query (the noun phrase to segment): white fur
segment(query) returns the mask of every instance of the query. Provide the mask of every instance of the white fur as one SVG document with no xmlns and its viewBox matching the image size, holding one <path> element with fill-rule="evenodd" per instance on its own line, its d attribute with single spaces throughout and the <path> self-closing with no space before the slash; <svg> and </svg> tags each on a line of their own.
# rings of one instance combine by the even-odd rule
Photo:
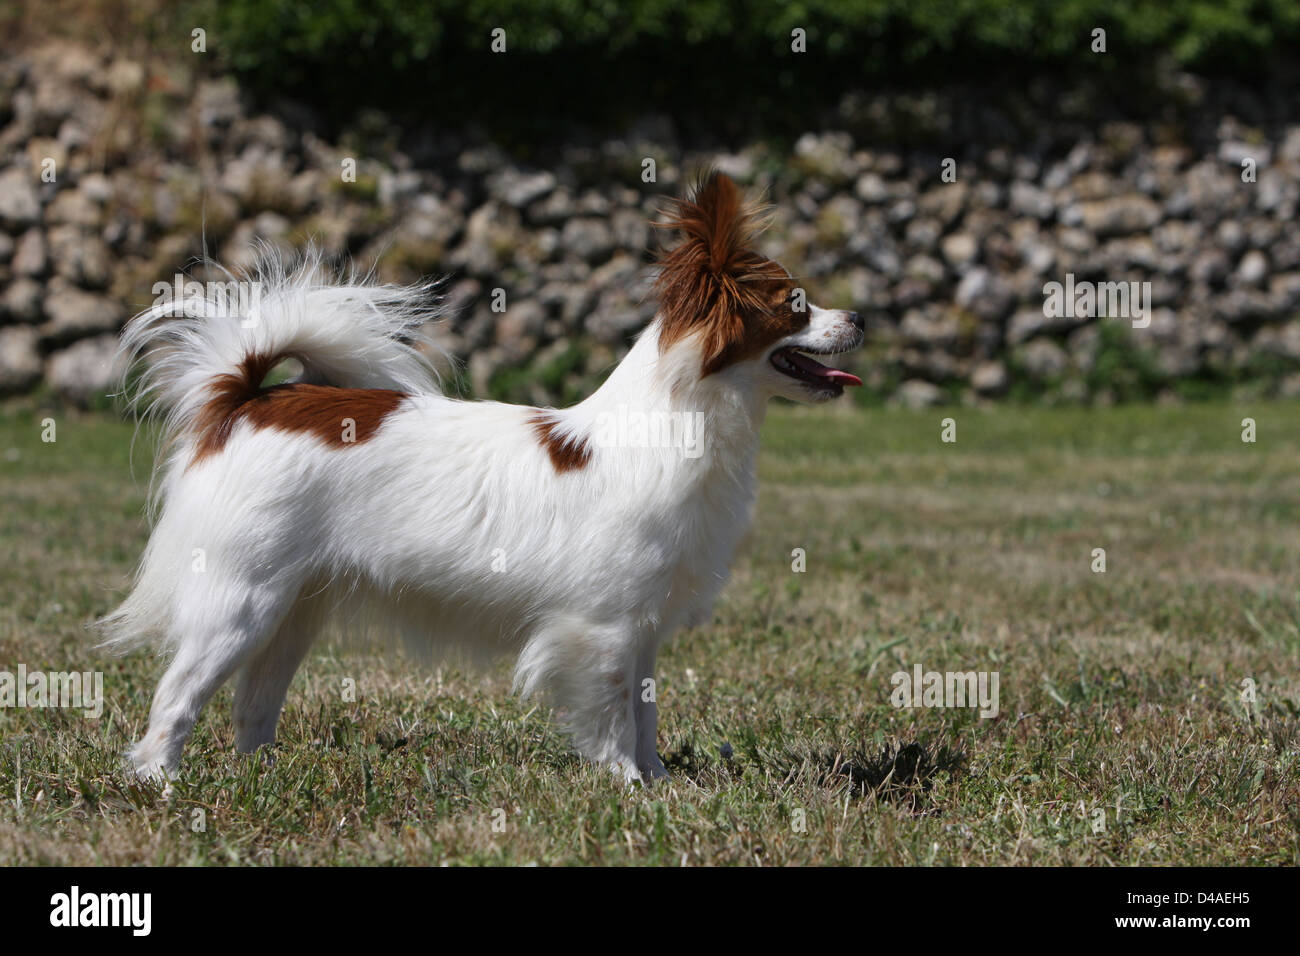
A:
<svg viewBox="0 0 1300 956">
<path fill-rule="evenodd" d="M 145 379 L 168 414 L 172 445 L 163 470 L 160 511 L 131 596 L 103 622 L 110 643 L 122 648 L 155 641 L 172 656 L 153 703 L 148 731 L 130 755 L 137 773 L 173 773 L 201 707 L 226 680 L 236 675 L 236 744 L 244 752 L 272 742 L 287 686 L 323 625 L 359 613 L 382 628 L 404 627 L 428 642 L 517 655 L 515 688 L 552 699 L 579 752 L 633 780 L 667 775 L 655 749 L 657 713 L 649 688 L 659 647 L 676 629 L 706 621 L 749 520 L 755 495 L 758 435 L 768 397 L 826 398 L 774 370 L 765 355 L 702 378 L 700 353 L 690 338 L 661 353 L 656 319 L 598 391 L 574 408 L 556 412 L 562 433 L 589 436 L 603 415 L 630 408 L 646 415 L 693 413 L 702 425 L 703 444 L 694 458 L 673 447 L 595 447 L 585 468 L 557 473 L 531 422 L 535 408 L 450 399 L 439 393 L 413 348 L 400 342 L 417 318 L 421 290 L 382 289 L 352 281 L 332 286 L 313 259 L 292 275 L 271 264 L 256 324 L 203 313 L 177 320 L 145 312 L 125 332 L 123 349 L 134 357 L 162 340 L 166 348 Z M 305 434 L 239 425 L 222 451 L 194 465 L 191 426 L 212 378 L 232 370 L 252 350 L 295 355 L 314 380 L 342 386 L 391 387 L 411 393 L 373 437 L 352 447 L 328 447 Z M 841 352 L 862 342 L 845 313 L 815 310 L 808 329 L 778 344 Z M 205 571 L 192 571 L 196 549 L 205 557 Z"/>
</svg>

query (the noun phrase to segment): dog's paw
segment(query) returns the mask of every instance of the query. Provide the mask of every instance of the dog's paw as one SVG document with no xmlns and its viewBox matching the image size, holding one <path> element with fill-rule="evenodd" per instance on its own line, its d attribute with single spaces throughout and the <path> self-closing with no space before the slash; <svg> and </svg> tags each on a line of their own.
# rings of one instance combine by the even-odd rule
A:
<svg viewBox="0 0 1300 956">
<path fill-rule="evenodd" d="M 124 753 L 123 758 L 125 771 L 136 780 L 163 784 L 170 790 L 172 782 L 177 775 L 177 769 L 162 749 L 152 745 L 147 737 Z"/>
<path fill-rule="evenodd" d="M 671 776 L 660 759 L 656 754 L 652 759 L 641 763 L 639 767 L 639 774 L 643 782 L 649 785 L 658 780 L 671 781 Z"/>
</svg>

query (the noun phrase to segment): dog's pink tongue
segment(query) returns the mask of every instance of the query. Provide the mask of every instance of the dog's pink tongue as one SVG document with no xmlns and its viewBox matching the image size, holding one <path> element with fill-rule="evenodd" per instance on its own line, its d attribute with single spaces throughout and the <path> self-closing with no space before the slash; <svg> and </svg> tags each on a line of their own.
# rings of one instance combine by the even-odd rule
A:
<svg viewBox="0 0 1300 956">
<path fill-rule="evenodd" d="M 864 384 L 859 377 L 844 371 L 826 366 L 807 356 L 797 352 L 786 352 L 786 357 L 795 365 L 804 371 L 823 379 L 845 386 L 861 386 Z"/>
</svg>

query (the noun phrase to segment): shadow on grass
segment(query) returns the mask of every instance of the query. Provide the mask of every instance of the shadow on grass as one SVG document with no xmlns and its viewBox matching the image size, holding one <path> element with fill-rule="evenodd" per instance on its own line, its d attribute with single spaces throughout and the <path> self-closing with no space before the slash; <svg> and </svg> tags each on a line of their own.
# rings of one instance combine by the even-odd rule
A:
<svg viewBox="0 0 1300 956">
<path fill-rule="evenodd" d="M 741 745 L 741 752 L 734 752 L 729 745 L 723 745 L 716 756 L 700 750 L 688 739 L 675 750 L 663 755 L 665 766 L 674 777 L 686 778 L 702 786 L 714 786 L 752 774 L 780 780 L 783 786 L 810 786 L 896 804 L 914 813 L 929 812 L 929 795 L 940 773 L 954 778 L 964 771 L 967 756 L 956 744 L 892 741 L 873 753 L 860 748 L 811 750 L 785 749 L 770 751 L 750 743 Z"/>
<path fill-rule="evenodd" d="M 895 743 L 886 745 L 876 754 L 851 754 L 847 756 L 839 752 L 814 755 L 814 765 L 820 768 L 820 777 L 813 776 L 822 787 L 835 788 L 847 782 L 851 791 L 859 797 L 873 796 L 877 799 L 897 804 L 917 814 L 928 810 L 928 796 L 938 775 L 956 776 L 964 769 L 965 755 L 960 749 L 946 744 L 930 747 L 914 741 L 905 744 Z"/>
</svg>

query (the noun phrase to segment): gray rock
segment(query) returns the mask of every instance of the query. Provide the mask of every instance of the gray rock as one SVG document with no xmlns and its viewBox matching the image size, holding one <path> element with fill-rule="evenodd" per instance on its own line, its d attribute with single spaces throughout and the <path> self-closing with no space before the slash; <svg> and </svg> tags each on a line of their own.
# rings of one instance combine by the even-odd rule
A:
<svg viewBox="0 0 1300 956">
<path fill-rule="evenodd" d="M 1221 318 L 1230 323 L 1234 324 L 1272 318 L 1276 316 L 1276 301 L 1257 289 L 1238 288 L 1230 291 L 1215 300 L 1216 311 Z"/>
<path fill-rule="evenodd" d="M 230 158 L 222 167 L 220 182 L 221 190 L 235 198 L 243 209 L 249 212 L 257 212 L 270 206 L 278 208 L 290 194 L 292 178 L 287 157 L 281 152 L 271 149 L 259 142 L 250 142 L 238 156 Z M 359 176 L 369 169 L 363 160 L 358 169 Z"/>
<path fill-rule="evenodd" d="M 905 341 L 937 348 L 949 347 L 956 342 L 960 334 L 960 325 L 955 315 L 940 313 L 936 309 L 930 312 L 912 308 L 904 315 L 900 328 L 900 333 Z"/>
<path fill-rule="evenodd" d="M 1154 270 L 1162 259 L 1153 241 L 1145 235 L 1110 240 L 1104 245 L 1101 251 L 1109 273 L 1124 273 L 1135 266 L 1146 270 Z"/>
<path fill-rule="evenodd" d="M 1035 218 L 1044 221 L 1051 219 L 1055 212 L 1055 205 L 1050 192 L 1039 188 L 1028 182 L 1017 181 L 1010 186 L 1010 209 L 1016 214 Z"/>
<path fill-rule="evenodd" d="M 611 225 L 615 243 L 621 248 L 637 253 L 642 252 L 648 245 L 650 228 L 648 222 L 639 210 L 619 209 L 614 212 Z"/>
<path fill-rule="evenodd" d="M 940 404 L 944 398 L 944 393 L 936 384 L 920 379 L 910 379 L 901 384 L 892 398 L 895 402 L 905 407 L 915 409 L 930 407 Z"/>
<path fill-rule="evenodd" d="M 1235 281 L 1240 285 L 1256 287 L 1263 285 L 1269 271 L 1268 257 L 1261 250 L 1253 249 L 1245 254 L 1239 264 L 1234 276 Z"/>
<path fill-rule="evenodd" d="M 1284 378 L 1280 383 L 1278 389 L 1277 396 L 1286 399 L 1291 399 L 1300 398 L 1300 373 L 1292 373 Z"/>
<path fill-rule="evenodd" d="M 572 195 L 567 189 L 560 187 L 554 191 L 544 199 L 529 205 L 527 215 L 530 222 L 541 225 L 557 225 L 564 222 L 574 215 L 575 205 Z"/>
<path fill-rule="evenodd" d="M 1184 180 L 1189 210 L 1196 210 L 1198 219 L 1213 222 L 1234 200 L 1242 184 L 1239 176 L 1225 175 L 1223 168 L 1212 160 L 1204 160 L 1188 168 Z"/>
<path fill-rule="evenodd" d="M 942 226 L 937 220 L 928 218 L 918 218 L 908 223 L 905 233 L 905 240 L 907 245 L 912 248 L 923 251 L 931 251 L 938 242 L 942 232 Z"/>
<path fill-rule="evenodd" d="M 941 282 L 945 275 L 945 268 L 939 261 L 929 255 L 919 254 L 908 259 L 904 271 L 907 277 L 920 280 L 931 286 Z"/>
<path fill-rule="evenodd" d="M 984 361 L 977 364 L 971 374 L 970 381 L 973 388 L 981 395 L 995 395 L 1003 393 L 1009 384 L 1009 378 L 1005 365 L 999 361 Z"/>
<path fill-rule="evenodd" d="M 1300 358 L 1300 324 L 1292 322 L 1280 327 L 1264 327 L 1259 329 L 1251 343 L 1252 350 L 1258 353 L 1266 353 L 1280 356 L 1292 362 Z"/>
<path fill-rule="evenodd" d="M 96 334 L 118 331 L 126 317 L 126 312 L 121 304 L 103 296 L 93 294 L 62 284 L 55 285 L 55 279 L 44 301 L 45 322 L 39 327 L 40 338 L 47 343 L 61 343 Z"/>
<path fill-rule="evenodd" d="M 118 59 L 113 61 L 102 75 L 103 89 L 107 92 L 120 96 L 126 96 L 140 92 L 144 87 L 147 72 L 142 65 L 134 61 L 123 59 Z"/>
<path fill-rule="evenodd" d="M 259 251 L 258 243 L 268 243 L 287 255 L 291 255 L 293 250 L 288 240 L 290 225 L 285 217 L 275 213 L 263 212 L 253 219 L 240 223 L 222 248 L 220 259 L 225 266 L 237 272 L 252 267 L 256 261 Z"/>
<path fill-rule="evenodd" d="M 1300 307 L 1300 273 L 1285 273 L 1272 276 L 1269 280 L 1269 296 L 1274 302 L 1274 307 L 1277 312 L 1286 312 L 1295 310 Z"/>
<path fill-rule="evenodd" d="M 194 104 L 199 121 L 205 127 L 224 127 L 234 123 L 242 114 L 238 85 L 233 78 L 226 77 L 220 79 L 200 81 L 195 94 Z"/>
<path fill-rule="evenodd" d="M 515 208 L 522 209 L 534 202 L 543 199 L 556 188 L 557 182 L 555 175 L 547 171 L 524 172 L 508 167 L 499 171 L 488 179 L 487 186 L 489 194 Z"/>
<path fill-rule="evenodd" d="M 971 264 L 976 260 L 979 250 L 978 240 L 973 236 L 967 233 L 953 233 L 943 238 L 941 246 L 944 258 L 955 267 L 960 269 Z"/>
<path fill-rule="evenodd" d="M 48 259 L 44 234 L 38 227 L 24 232 L 16 244 L 12 264 L 14 275 L 38 278 L 45 274 L 48 264 Z"/>
<path fill-rule="evenodd" d="M 1030 377 L 1039 382 L 1049 382 L 1064 374 L 1069 364 L 1069 357 L 1061 347 L 1049 339 L 1039 338 L 1028 343 L 1015 352 L 1018 360 Z"/>
<path fill-rule="evenodd" d="M 498 279 L 497 270 L 512 258 L 514 251 L 520 244 L 519 216 L 516 210 L 496 201 L 490 201 L 472 212 L 466 222 L 464 241 L 450 256 L 452 266 L 462 268 L 471 275 L 487 279 Z"/>
<path fill-rule="evenodd" d="M 1268 166 L 1272 159 L 1272 148 L 1267 144 L 1250 144 L 1245 142 L 1233 140 L 1220 143 L 1218 150 L 1218 156 L 1221 161 L 1228 163 L 1240 170 L 1245 159 L 1253 159 L 1259 169 Z"/>
<path fill-rule="evenodd" d="M 26 326 L 0 327 L 0 393 L 12 393 L 25 391 L 41 380 L 42 366 L 38 348 L 38 337 L 35 330 Z"/>
<path fill-rule="evenodd" d="M 509 306 L 504 313 L 498 315 L 495 337 L 498 344 L 508 347 L 527 339 L 537 339 L 542 333 L 546 318 L 546 313 L 542 304 L 535 300 L 526 300 Z"/>
<path fill-rule="evenodd" d="M 806 170 L 833 182 L 845 183 L 854 176 L 855 167 L 852 157 L 852 138 L 845 132 L 827 132 L 822 134 L 805 133 L 796 141 L 794 154 Z"/>
<path fill-rule="evenodd" d="M 74 226 L 58 226 L 50 231 L 50 253 L 56 274 L 75 284 L 88 288 L 99 289 L 106 287 L 109 281 L 112 262 L 111 253 L 106 243 L 96 235 L 86 233 Z"/>
<path fill-rule="evenodd" d="M 490 384 L 494 376 L 504 363 L 500 354 L 496 351 L 483 348 L 474 350 L 470 355 L 468 363 L 468 372 L 473 393 L 479 396 L 486 396 L 491 394 Z"/>
<path fill-rule="evenodd" d="M 406 201 L 418 192 L 424 178 L 420 172 L 415 170 L 391 170 L 385 169 L 379 173 L 377 187 L 377 199 L 382 206 L 392 206 Z"/>
<path fill-rule="evenodd" d="M 1153 231 L 1152 236 L 1158 248 L 1165 252 L 1179 254 L 1191 251 L 1200 242 L 1205 230 L 1199 223 L 1172 220 L 1163 223 Z"/>
<path fill-rule="evenodd" d="M 426 193 L 417 196 L 409 202 L 407 212 L 398 228 L 399 235 L 405 239 L 437 243 L 445 247 L 451 244 L 464 227 L 465 222 L 459 210 L 438 196 Z"/>
<path fill-rule="evenodd" d="M 1300 163 L 1300 125 L 1293 125 L 1288 128 L 1279 151 L 1279 157 L 1283 162 L 1293 164 Z"/>
<path fill-rule="evenodd" d="M 1197 255 L 1193 261 L 1190 270 L 1191 277 L 1198 282 L 1211 283 L 1217 283 L 1226 278 L 1231 266 L 1229 259 L 1220 249 L 1209 249 Z"/>
<path fill-rule="evenodd" d="M 625 289 L 613 288 L 603 293 L 591 314 L 586 317 L 584 328 L 596 342 L 609 345 L 621 345 L 647 321 L 643 309 Z"/>
<path fill-rule="evenodd" d="M 1070 320 L 1046 318 L 1043 307 L 1018 309 L 1010 320 L 1007 327 L 1007 340 L 1009 344 L 1015 345 L 1026 341 L 1044 332 L 1055 331 L 1058 327 L 1064 327 Z"/>
<path fill-rule="evenodd" d="M 1144 196 L 1134 194 L 1126 196 L 1081 203 L 1078 208 L 1081 223 L 1085 229 L 1100 237 L 1106 237 L 1130 234 L 1150 230 L 1161 220 L 1161 210 L 1158 204 Z"/>
<path fill-rule="evenodd" d="M 1241 252 L 1247 241 L 1247 234 L 1241 223 L 1233 219 L 1227 219 L 1218 224 L 1215 234 L 1218 245 L 1230 254 L 1235 256 Z"/>
<path fill-rule="evenodd" d="M 40 319 L 42 312 L 43 286 L 32 278 L 18 278 L 9 284 L 0 297 L 0 314 L 16 322 L 33 323 Z"/>
<path fill-rule="evenodd" d="M 45 222 L 51 225 L 68 224 L 92 229 L 100 227 L 102 220 L 102 211 L 99 204 L 80 190 L 65 190 L 58 193 L 45 211 Z"/>
<path fill-rule="evenodd" d="M 943 228 L 947 229 L 959 220 L 968 207 L 971 196 L 971 191 L 964 181 L 935 185 L 925 192 L 918 200 L 917 207 L 920 214 L 938 219 Z"/>
<path fill-rule="evenodd" d="M 562 234 L 563 247 L 570 253 L 588 262 L 602 261 L 614 251 L 614 242 L 613 235 L 608 225 L 600 219 L 579 218 L 566 221 Z"/>
<path fill-rule="evenodd" d="M 1022 251 L 1022 257 L 1027 267 L 1032 274 L 1040 277 L 1048 273 L 1056 262 L 1056 252 L 1049 243 L 1039 238 L 1027 245 Z"/>
<path fill-rule="evenodd" d="M 612 211 L 613 205 L 609 197 L 610 190 L 606 187 L 600 190 L 588 190 L 578 197 L 574 205 L 574 215 L 584 216 L 607 217 Z"/>
<path fill-rule="evenodd" d="M 45 376 L 47 381 L 62 397 L 83 405 L 93 398 L 112 391 L 120 377 L 120 366 L 117 362 L 117 341 L 115 336 L 105 335 L 80 341 L 54 354 L 46 361 Z"/>
<path fill-rule="evenodd" d="M 36 180 L 26 169 L 15 167 L 0 173 L 0 224 L 12 231 L 16 231 L 36 223 L 40 217 L 41 209 Z"/>
<path fill-rule="evenodd" d="M 989 270 L 982 267 L 976 267 L 968 271 L 957 286 L 955 300 L 958 305 L 980 317 L 990 320 L 999 320 L 1006 316 L 1014 304 L 1014 296 L 1009 286 Z"/>
<path fill-rule="evenodd" d="M 862 201 L 871 204 L 883 203 L 889 200 L 893 194 L 889 185 L 881 176 L 873 172 L 867 172 L 858 177 L 854 187 L 854 193 Z"/>
</svg>

